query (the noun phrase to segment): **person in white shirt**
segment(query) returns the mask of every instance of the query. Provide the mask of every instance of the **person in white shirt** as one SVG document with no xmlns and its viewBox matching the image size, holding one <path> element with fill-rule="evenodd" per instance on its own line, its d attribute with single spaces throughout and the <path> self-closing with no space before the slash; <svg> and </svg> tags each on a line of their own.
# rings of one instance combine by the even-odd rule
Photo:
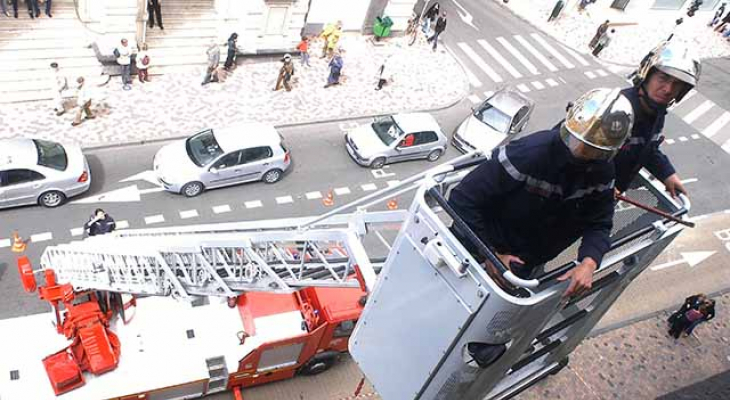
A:
<svg viewBox="0 0 730 400">
<path fill-rule="evenodd" d="M 150 81 L 148 73 L 148 69 L 150 65 L 150 58 L 148 52 L 148 45 L 144 42 L 141 47 L 141 51 L 137 54 L 136 59 L 136 69 L 137 67 L 139 81 L 142 83 Z"/>
<path fill-rule="evenodd" d="M 84 113 L 86 114 L 85 119 L 94 119 L 95 117 L 91 110 L 91 105 L 92 101 L 91 94 L 89 90 L 85 84 L 83 76 L 77 79 L 78 86 L 77 99 L 77 103 L 78 109 L 75 116 L 72 126 L 78 126 L 82 121 L 82 116 Z"/>
<path fill-rule="evenodd" d="M 117 58 L 117 62 L 122 68 L 122 79 L 124 86 L 125 91 L 130 89 L 131 79 L 130 75 L 131 71 L 131 57 L 133 52 L 128 43 L 127 39 L 122 38 L 121 41 L 121 45 L 115 49 L 114 54 Z"/>
<path fill-rule="evenodd" d="M 65 110 L 64 104 L 62 96 L 62 92 L 68 88 L 67 80 L 60 72 L 58 64 L 54 62 L 50 64 L 53 73 L 52 92 L 54 104 L 54 110 L 57 116 L 64 114 Z"/>
</svg>

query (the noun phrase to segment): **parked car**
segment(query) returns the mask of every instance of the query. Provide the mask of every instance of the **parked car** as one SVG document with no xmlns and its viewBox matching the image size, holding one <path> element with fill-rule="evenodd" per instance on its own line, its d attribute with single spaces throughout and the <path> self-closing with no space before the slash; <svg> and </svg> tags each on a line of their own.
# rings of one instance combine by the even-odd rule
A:
<svg viewBox="0 0 730 400">
<path fill-rule="evenodd" d="M 360 165 L 377 169 L 388 163 L 417 159 L 426 159 L 433 162 L 437 160 L 442 156 L 446 149 L 448 141 L 434 117 L 426 113 L 412 113 L 408 114 L 400 114 L 377 118 L 370 124 L 360 126 L 345 134 L 345 146 L 352 159 Z"/>
<path fill-rule="evenodd" d="M 489 97 L 479 106 L 460 124 L 453 135 L 452 144 L 459 150 L 464 153 L 476 150 L 488 152 L 502 143 L 507 141 L 514 135 L 518 134 L 525 128 L 534 108 L 534 102 L 519 92 L 508 88 L 502 88 Z"/>
<path fill-rule="evenodd" d="M 274 183 L 280 180 L 291 163 L 290 153 L 284 145 L 282 137 L 273 126 L 257 123 L 248 123 L 222 129 L 207 129 L 183 140 L 176 141 L 161 148 L 154 157 L 153 167 L 159 181 L 166 190 L 192 197 L 199 195 L 205 190 L 248 182 L 262 180 L 266 183 Z"/>
<path fill-rule="evenodd" d="M 79 146 L 59 143 L 38 139 L 9 139 L 0 141 L 0 208 L 4 208 L 34 204 L 38 204 L 50 208 L 60 206 L 69 198 L 82 194 L 89 189 L 91 181 L 90 171 L 88 163 Z"/>
</svg>

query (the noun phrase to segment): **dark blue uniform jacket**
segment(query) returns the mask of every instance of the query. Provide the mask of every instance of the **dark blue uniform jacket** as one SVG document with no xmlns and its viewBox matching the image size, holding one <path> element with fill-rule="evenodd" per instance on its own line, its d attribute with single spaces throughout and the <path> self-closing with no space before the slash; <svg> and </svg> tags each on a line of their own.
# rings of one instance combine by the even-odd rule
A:
<svg viewBox="0 0 730 400">
<path fill-rule="evenodd" d="M 665 138 L 661 133 L 664 125 L 666 110 L 660 110 L 655 116 L 645 112 L 641 106 L 637 87 L 621 90 L 631 103 L 635 114 L 635 119 L 631 135 L 620 151 L 614 158 L 616 173 L 616 187 L 622 192 L 627 189 L 641 167 L 645 167 L 649 172 L 661 181 L 674 174 L 675 170 L 668 158 L 658 147 Z"/>
<path fill-rule="evenodd" d="M 472 171 L 452 190 L 449 203 L 461 217 L 488 246 L 498 253 L 520 256 L 528 268 L 542 264 L 554 258 L 578 239 L 584 237 L 579 249 L 578 260 L 591 256 L 599 265 L 610 246 L 610 236 L 614 211 L 614 170 L 612 162 L 578 164 L 559 136 L 559 129 L 535 133 L 495 149 L 490 160 L 485 161 Z"/>
</svg>

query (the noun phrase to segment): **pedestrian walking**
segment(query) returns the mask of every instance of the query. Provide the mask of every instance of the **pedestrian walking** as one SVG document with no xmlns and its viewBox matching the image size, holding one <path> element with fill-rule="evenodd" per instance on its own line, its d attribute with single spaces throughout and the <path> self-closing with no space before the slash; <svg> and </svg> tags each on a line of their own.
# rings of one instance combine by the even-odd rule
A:
<svg viewBox="0 0 730 400">
<path fill-rule="evenodd" d="M 335 50 L 333 56 L 328 65 L 330 70 L 326 85 L 323 88 L 327 88 L 334 85 L 339 85 L 339 81 L 341 76 L 341 72 L 344 64 L 341 54 L 343 52 L 342 48 L 337 50 Z"/>
<path fill-rule="evenodd" d="M 447 22 L 446 15 L 446 11 L 443 11 L 437 21 L 434 28 L 434 32 L 432 36 L 428 38 L 427 42 L 429 43 L 433 42 L 433 51 L 436 51 L 437 47 L 438 37 L 443 33 L 446 28 Z"/>
<path fill-rule="evenodd" d="M 729 22 L 730 24 L 730 12 L 729 12 L 721 19 L 720 23 L 716 26 L 714 30 L 717 32 L 723 32 L 723 31 Z"/>
<path fill-rule="evenodd" d="M 162 30 L 164 29 L 162 22 L 161 9 L 161 0 L 148 0 L 148 26 L 150 29 L 154 27 L 154 20 L 156 15 L 157 23 L 158 27 Z"/>
<path fill-rule="evenodd" d="M 64 114 L 65 110 L 63 99 L 62 95 L 64 90 L 68 89 L 68 83 L 66 77 L 61 74 L 58 63 L 54 62 L 50 64 L 53 75 L 53 85 L 52 90 L 54 101 L 54 110 L 57 116 Z"/>
<path fill-rule="evenodd" d="M 274 91 L 278 91 L 283 86 L 287 92 L 291 91 L 291 80 L 294 74 L 294 67 L 292 62 L 292 58 L 290 54 L 285 54 L 285 56 L 281 59 L 282 65 L 280 68 L 279 72 L 275 86 Z"/>
<path fill-rule="evenodd" d="M 18 0 L 10 0 L 10 4 L 12 5 L 13 9 L 14 18 L 18 19 Z M 6 14 L 7 16 L 7 13 Z"/>
<path fill-rule="evenodd" d="M 563 0 L 558 0 L 555 5 L 550 14 L 546 22 L 550 22 L 556 19 L 557 19 L 565 4 Z"/>
<path fill-rule="evenodd" d="M 131 57 L 133 53 L 132 49 L 130 47 L 126 38 L 122 38 L 121 41 L 121 45 L 114 50 L 114 54 L 116 58 L 117 63 L 122 67 L 122 72 L 123 90 L 131 90 Z"/>
<path fill-rule="evenodd" d="M 336 23 L 327 25 L 320 34 L 320 38 L 323 39 L 323 47 L 322 54 L 320 58 L 332 57 L 334 51 L 336 47 L 340 37 L 342 33 L 342 21 L 338 20 Z"/>
<path fill-rule="evenodd" d="M 602 50 L 606 48 L 610 43 L 615 32 L 615 29 L 611 29 L 611 30 L 602 34 L 596 43 L 595 47 L 594 47 L 592 52 L 593 56 L 598 57 Z"/>
<path fill-rule="evenodd" d="M 205 85 L 212 81 L 212 77 L 214 72 L 218 67 L 220 60 L 220 48 L 214 38 L 210 43 L 206 51 L 207 57 L 207 64 L 206 73 L 202 82 L 201 85 Z"/>
<path fill-rule="evenodd" d="M 227 47 L 228 45 L 227 53 L 227 57 L 224 66 L 225 70 L 228 71 L 235 65 L 235 61 L 237 50 L 237 40 L 238 36 L 235 32 L 230 35 L 227 41 Z"/>
<path fill-rule="evenodd" d="M 726 3 L 722 3 L 720 7 L 718 8 L 710 22 L 708 23 L 707 27 L 712 27 L 719 22 L 721 18 L 725 11 Z"/>
<path fill-rule="evenodd" d="M 2 10 L 2 12 L 6 17 L 10 17 L 10 15 L 8 11 L 7 10 L 6 0 L 0 0 L 0 10 Z"/>
<path fill-rule="evenodd" d="M 438 2 L 434 2 L 429 8 L 424 15 L 423 19 L 422 31 L 427 37 L 431 36 L 431 26 L 436 20 L 439 15 L 440 11 L 440 5 Z"/>
<path fill-rule="evenodd" d="M 45 15 L 46 13 L 47 17 L 52 18 L 51 10 L 52 8 L 52 0 L 45 0 Z M 0 0 L 1 1 L 3 0 Z"/>
<path fill-rule="evenodd" d="M 596 2 L 596 0 L 580 0 L 580 1 L 578 5 L 578 9 L 579 13 L 581 13 L 585 10 L 587 6 Z"/>
<path fill-rule="evenodd" d="M 38 4 L 38 0 L 25 0 L 30 18 L 33 19 L 40 16 L 40 9 Z"/>
<path fill-rule="evenodd" d="M 82 116 L 85 112 L 85 119 L 94 119 L 95 117 L 91 111 L 92 99 L 90 91 L 86 85 L 83 77 L 79 77 L 77 80 L 78 87 L 77 94 L 77 103 L 78 109 L 75 116 L 74 120 L 71 125 L 74 126 L 78 126 L 82 121 Z"/>
<path fill-rule="evenodd" d="M 598 27 L 593 37 L 589 43 L 589 48 L 594 49 L 602 35 L 608 30 L 610 23 L 608 19 Z"/>
<path fill-rule="evenodd" d="M 138 78 L 141 83 L 148 82 L 150 81 L 148 70 L 150 66 L 150 57 L 148 53 L 148 45 L 144 42 L 141 47 L 141 51 L 137 54 L 135 62 L 138 74 Z"/>
<path fill-rule="evenodd" d="M 298 51 L 299 49 L 301 60 L 301 66 L 306 65 L 308 68 L 310 65 L 310 55 L 308 51 L 309 45 L 309 36 L 303 36 L 300 42 L 297 46 Z"/>
<path fill-rule="evenodd" d="M 381 65 L 378 69 L 378 81 L 375 90 L 377 91 L 381 90 L 384 86 L 392 81 L 392 59 L 393 55 L 391 54 L 384 59 Z"/>
<path fill-rule="evenodd" d="M 84 228 L 88 235 L 89 236 L 93 236 L 105 234 L 112 232 L 116 229 L 116 225 L 114 219 L 102 209 L 99 208 L 94 211 L 94 213 L 86 224 L 85 222 Z"/>
</svg>

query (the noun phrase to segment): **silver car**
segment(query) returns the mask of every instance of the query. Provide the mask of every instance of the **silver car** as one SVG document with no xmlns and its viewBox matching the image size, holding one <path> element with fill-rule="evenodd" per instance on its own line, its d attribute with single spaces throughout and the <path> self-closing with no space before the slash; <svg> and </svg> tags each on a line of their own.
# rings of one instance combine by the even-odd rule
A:
<svg viewBox="0 0 730 400">
<path fill-rule="evenodd" d="M 64 145 L 54 142 L 37 139 L 9 139 L 0 141 L 0 208 L 37 204 L 47 207 L 56 207 L 62 204 L 69 198 L 82 194 L 88 190 L 91 182 L 90 171 L 88 163 L 79 146 L 75 145 Z"/>
<path fill-rule="evenodd" d="M 352 159 L 360 165 L 377 169 L 388 163 L 417 159 L 426 159 L 433 162 L 437 160 L 442 156 L 446 149 L 448 141 L 434 117 L 426 113 L 409 113 L 377 118 L 370 124 L 360 126 L 345 134 L 345 146 Z"/>
<path fill-rule="evenodd" d="M 166 190 L 192 197 L 199 195 L 206 189 L 228 186 L 246 182 L 262 180 L 267 183 L 278 182 L 291 164 L 290 154 L 284 145 L 282 137 L 273 126 L 257 123 L 248 123 L 224 129 L 207 129 L 187 139 L 176 141 L 161 148 L 154 157 L 153 167 L 159 181 Z"/>
<path fill-rule="evenodd" d="M 511 137 L 521 132 L 526 126 L 534 108 L 534 102 L 517 91 L 507 88 L 502 88 L 489 97 L 468 116 L 459 126 L 454 133 L 452 143 L 457 149 L 464 153 L 476 150 L 488 152 L 502 143 L 510 140 Z"/>
</svg>

